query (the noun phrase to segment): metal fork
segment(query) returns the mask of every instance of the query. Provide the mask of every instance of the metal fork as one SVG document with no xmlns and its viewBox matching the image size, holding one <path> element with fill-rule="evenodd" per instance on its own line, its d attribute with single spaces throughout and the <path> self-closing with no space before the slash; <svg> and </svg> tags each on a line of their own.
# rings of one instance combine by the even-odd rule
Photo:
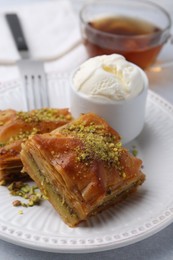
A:
<svg viewBox="0 0 173 260">
<path fill-rule="evenodd" d="M 26 100 L 26 102 L 27 110 L 38 109 L 44 107 L 49 107 L 49 98 L 47 84 L 46 76 L 44 71 L 44 67 L 43 62 L 30 59 L 29 49 L 28 48 L 21 26 L 18 16 L 15 14 L 6 14 L 6 18 L 13 36 L 18 50 L 20 54 L 22 60 L 18 60 L 17 63 L 19 69 L 21 74 L 22 80 L 23 89 Z"/>
<path fill-rule="evenodd" d="M 47 85 L 46 76 L 44 72 L 44 69 L 43 64 L 41 61 L 23 60 L 19 60 L 17 63 L 20 70 L 21 75 L 22 79 L 23 88 L 26 99 L 27 110 L 38 109 L 44 107 L 49 107 L 49 101 Z"/>
</svg>

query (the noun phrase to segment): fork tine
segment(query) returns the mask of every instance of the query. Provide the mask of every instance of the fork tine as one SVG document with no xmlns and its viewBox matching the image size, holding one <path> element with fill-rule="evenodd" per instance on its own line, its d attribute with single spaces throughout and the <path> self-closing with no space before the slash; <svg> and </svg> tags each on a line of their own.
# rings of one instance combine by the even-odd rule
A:
<svg viewBox="0 0 173 260">
<path fill-rule="evenodd" d="M 48 90 L 46 86 L 47 86 L 46 83 L 46 79 L 45 75 L 39 75 L 39 80 L 41 88 L 41 106 L 44 107 L 48 107 L 50 106 L 49 101 L 49 95 Z"/>
<path fill-rule="evenodd" d="M 34 101 L 32 97 L 34 96 L 32 85 L 32 81 L 30 75 L 24 74 L 23 77 L 23 87 L 22 85 L 25 94 L 26 100 L 27 111 L 28 110 L 32 110 L 34 107 Z"/>
<path fill-rule="evenodd" d="M 40 84 L 38 75 L 31 75 L 31 79 L 32 83 L 31 87 L 33 92 L 34 108 L 37 109 L 41 108 L 42 107 L 41 100 L 41 96 L 40 94 L 41 90 L 41 86 Z"/>
<path fill-rule="evenodd" d="M 43 73 L 44 71 L 44 67 L 42 62 L 38 61 L 37 62 L 33 64 L 36 66 L 34 71 L 34 75 L 36 76 L 37 87 L 36 85 L 37 91 L 36 89 L 38 96 L 39 94 L 40 100 L 40 107 L 48 107 L 49 105 L 49 99 L 47 86 L 46 77 L 45 73 Z M 35 100 L 38 101 L 38 100 L 39 99 Z M 38 65 L 39 63 L 39 67 Z"/>
<path fill-rule="evenodd" d="M 28 60 L 30 61 L 24 62 L 25 61 L 18 62 L 19 67 L 21 72 L 23 84 L 23 89 L 26 99 L 27 110 L 38 109 L 44 107 L 49 107 L 49 95 L 47 87 L 46 74 L 45 76 L 44 70 L 43 63 L 38 61 L 34 61 Z"/>
<path fill-rule="evenodd" d="M 24 93 L 24 94 L 26 101 L 26 107 L 27 111 L 30 110 L 29 107 L 29 97 L 27 89 L 28 81 L 28 77 L 25 75 L 22 76 L 22 81 L 23 87 L 22 85 Z"/>
</svg>

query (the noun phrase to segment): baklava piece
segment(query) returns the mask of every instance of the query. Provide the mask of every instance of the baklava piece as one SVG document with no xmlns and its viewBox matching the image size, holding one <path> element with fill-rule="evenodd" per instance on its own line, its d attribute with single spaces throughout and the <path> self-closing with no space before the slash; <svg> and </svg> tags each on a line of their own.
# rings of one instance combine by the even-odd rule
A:
<svg viewBox="0 0 173 260">
<path fill-rule="evenodd" d="M 127 197 L 130 193 L 135 191 L 137 187 L 143 183 L 145 176 L 141 171 L 141 167 L 142 161 L 129 153 L 121 144 L 119 134 L 108 125 L 103 119 L 92 113 L 82 115 L 77 119 L 66 125 L 47 134 L 39 135 L 35 135 L 28 140 L 22 147 L 21 158 L 25 169 L 41 190 L 48 198 L 50 202 L 61 216 L 65 223 L 72 227 L 91 216 L 109 207 L 119 201 Z"/>
<path fill-rule="evenodd" d="M 21 144 L 27 140 L 29 136 L 38 133 L 44 133 L 49 132 L 60 126 L 61 126 L 71 121 L 72 117 L 68 110 L 69 109 L 55 109 L 45 108 L 43 109 L 35 110 L 28 112 L 18 112 L 12 109 L 6 110 L 0 110 L 0 184 L 4 184 L 16 180 L 28 178 L 28 174 L 20 173 L 23 166 L 20 158 Z"/>
</svg>

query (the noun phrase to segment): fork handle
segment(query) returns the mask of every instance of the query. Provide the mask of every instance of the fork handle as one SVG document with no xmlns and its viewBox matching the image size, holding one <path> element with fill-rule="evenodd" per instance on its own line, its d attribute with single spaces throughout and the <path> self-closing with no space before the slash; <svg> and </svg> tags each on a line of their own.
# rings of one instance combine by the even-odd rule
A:
<svg viewBox="0 0 173 260">
<path fill-rule="evenodd" d="M 14 38 L 16 46 L 17 46 L 18 51 L 28 51 L 28 47 L 23 33 L 20 21 L 17 15 L 13 13 L 10 13 L 5 15 L 8 23 L 9 25 L 9 27 Z"/>
</svg>

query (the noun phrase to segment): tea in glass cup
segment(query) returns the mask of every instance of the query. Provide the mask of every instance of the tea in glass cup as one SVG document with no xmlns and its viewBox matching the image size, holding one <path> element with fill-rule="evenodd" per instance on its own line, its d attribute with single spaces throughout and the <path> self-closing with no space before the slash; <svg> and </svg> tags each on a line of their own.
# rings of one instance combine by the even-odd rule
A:
<svg viewBox="0 0 173 260">
<path fill-rule="evenodd" d="M 84 43 L 90 58 L 98 55 L 118 53 L 122 55 L 129 61 L 145 69 L 155 62 L 156 59 L 163 46 L 170 37 L 171 19 L 166 10 L 156 4 L 146 1 L 130 0 L 132 1 L 124 0 L 105 0 L 99 1 L 92 2 L 84 6 L 80 12 L 81 28 Z"/>
</svg>

